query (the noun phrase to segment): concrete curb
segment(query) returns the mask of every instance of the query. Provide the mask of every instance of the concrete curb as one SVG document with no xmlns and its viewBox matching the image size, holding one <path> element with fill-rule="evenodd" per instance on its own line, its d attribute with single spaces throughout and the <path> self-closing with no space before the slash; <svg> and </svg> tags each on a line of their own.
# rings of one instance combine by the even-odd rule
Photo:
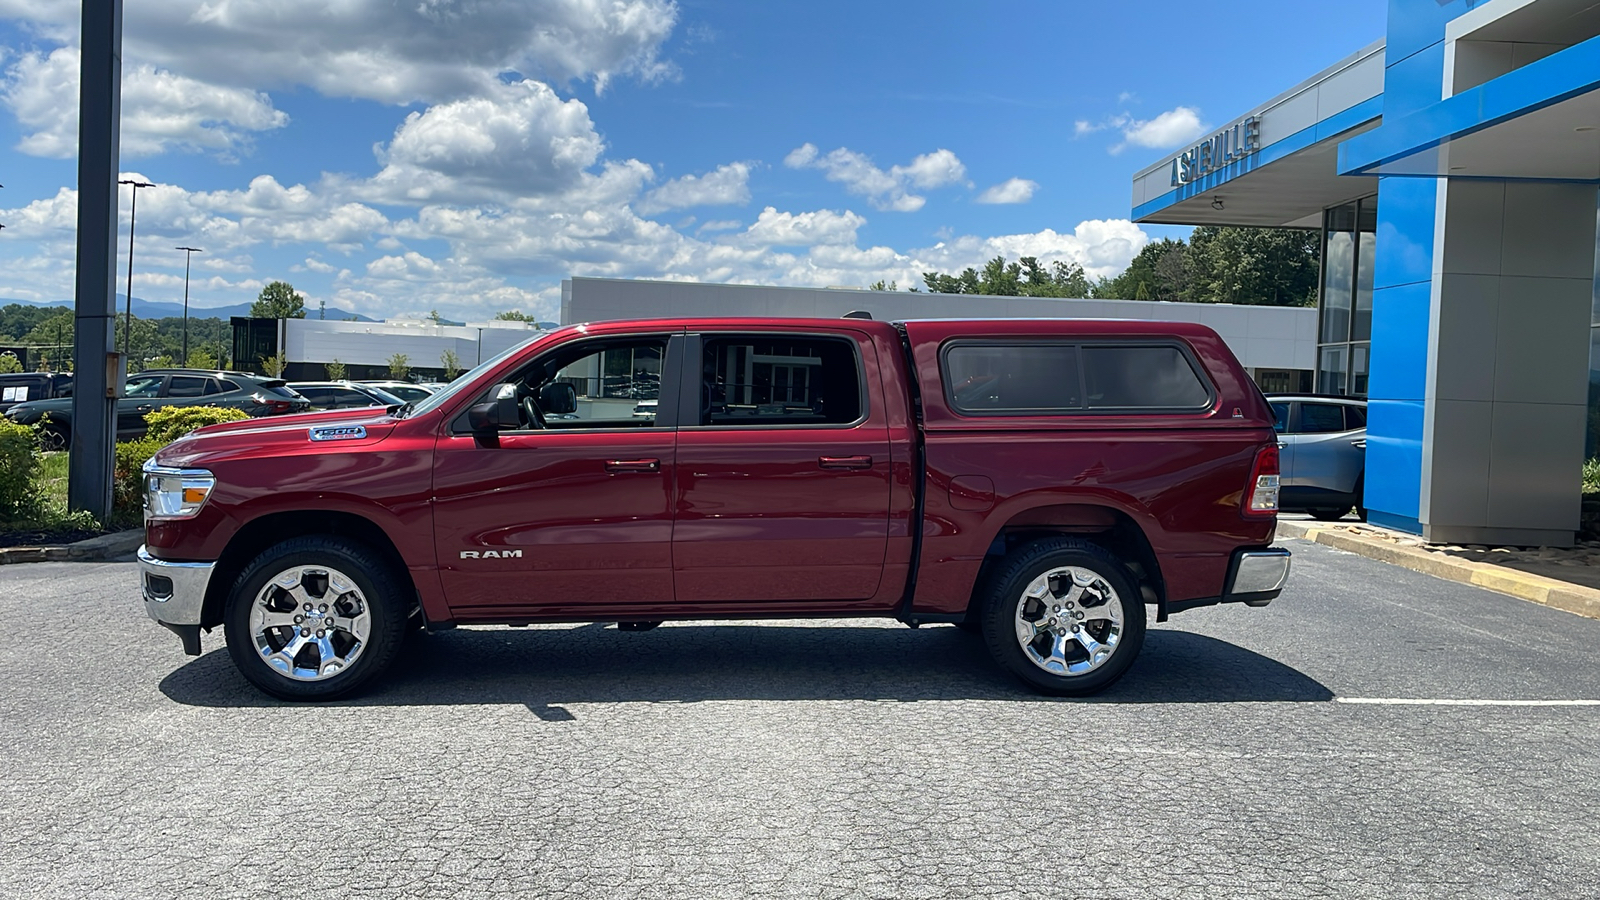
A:
<svg viewBox="0 0 1600 900">
<path fill-rule="evenodd" d="M 19 563 L 60 561 L 87 562 L 131 561 L 144 538 L 144 530 L 140 528 L 108 534 L 66 545 L 30 547 L 17 547 L 0 549 L 0 565 Z"/>
<path fill-rule="evenodd" d="M 1280 519 L 1277 530 L 1278 537 L 1307 540 L 1458 583 L 1469 584 L 1585 617 L 1600 619 L 1600 591 L 1499 566 L 1454 558 L 1444 553 L 1390 543 L 1380 538 L 1354 533 L 1338 526 Z"/>
</svg>

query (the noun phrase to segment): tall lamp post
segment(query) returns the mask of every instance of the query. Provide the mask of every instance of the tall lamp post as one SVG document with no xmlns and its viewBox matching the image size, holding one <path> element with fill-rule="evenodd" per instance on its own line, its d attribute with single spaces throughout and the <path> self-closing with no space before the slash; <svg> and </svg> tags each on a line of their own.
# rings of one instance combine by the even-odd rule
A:
<svg viewBox="0 0 1600 900">
<path fill-rule="evenodd" d="M 131 179 L 118 180 L 118 185 L 130 185 L 132 189 L 132 199 L 130 207 L 130 237 L 126 295 L 125 329 L 123 345 L 123 359 L 125 367 L 129 362 L 129 347 L 131 336 L 131 283 L 133 267 L 134 245 L 134 230 L 136 213 L 137 193 L 140 188 L 154 187 L 153 183 L 139 181 Z"/>
<path fill-rule="evenodd" d="M 180 362 L 180 367 L 187 367 L 189 358 L 188 347 L 188 314 L 189 292 L 190 262 L 193 252 L 204 252 L 199 248 L 194 248 L 185 246 L 174 248 L 186 252 L 186 261 L 184 291 L 183 331 L 182 342 L 182 358 Z"/>
</svg>

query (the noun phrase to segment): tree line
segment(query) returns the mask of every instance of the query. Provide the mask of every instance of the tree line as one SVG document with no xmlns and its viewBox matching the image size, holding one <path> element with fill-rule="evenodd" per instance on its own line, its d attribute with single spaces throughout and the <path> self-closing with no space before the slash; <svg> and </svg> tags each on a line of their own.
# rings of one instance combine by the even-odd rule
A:
<svg viewBox="0 0 1600 900">
<path fill-rule="evenodd" d="M 1091 281 L 1081 266 L 1057 261 L 1047 267 L 1031 256 L 1010 263 L 1002 255 L 991 260 L 980 270 L 970 267 L 958 274 L 923 272 L 924 286 L 929 292 L 1009 296 L 1143 300 L 1283 306 L 1315 306 L 1320 258 L 1320 232 L 1303 230 L 1204 226 L 1195 228 L 1188 240 L 1166 238 L 1147 244 L 1120 275 Z M 870 287 L 877 290 L 895 290 L 895 284 L 880 281 Z"/>
</svg>

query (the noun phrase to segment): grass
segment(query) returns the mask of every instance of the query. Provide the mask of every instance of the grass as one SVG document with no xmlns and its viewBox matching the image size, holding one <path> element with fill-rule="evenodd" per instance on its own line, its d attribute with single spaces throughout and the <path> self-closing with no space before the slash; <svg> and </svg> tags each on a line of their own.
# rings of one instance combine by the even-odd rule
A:
<svg viewBox="0 0 1600 900">
<path fill-rule="evenodd" d="M 105 529 L 88 513 L 69 513 L 67 500 L 69 455 L 66 451 L 44 452 L 37 482 L 41 494 L 38 514 L 25 521 L 13 522 L 0 522 L 0 546 L 68 542 L 104 533 Z"/>
</svg>

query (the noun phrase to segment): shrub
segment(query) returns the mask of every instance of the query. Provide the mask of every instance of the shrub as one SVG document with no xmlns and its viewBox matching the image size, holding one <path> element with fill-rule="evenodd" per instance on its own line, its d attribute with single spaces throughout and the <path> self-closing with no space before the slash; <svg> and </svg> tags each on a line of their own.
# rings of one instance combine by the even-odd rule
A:
<svg viewBox="0 0 1600 900">
<path fill-rule="evenodd" d="M 1582 493 L 1586 495 L 1600 494 L 1600 458 L 1586 460 L 1582 469 Z"/>
<path fill-rule="evenodd" d="M 148 426 L 147 439 L 158 441 L 160 446 L 170 443 L 203 426 L 249 418 L 242 410 L 225 407 L 197 406 L 176 406 L 158 409 L 146 414 L 145 419 Z"/>
<path fill-rule="evenodd" d="M 30 516 L 39 507 L 39 496 L 34 486 L 42 465 L 42 458 L 33 428 L 0 419 L 0 519 L 13 520 Z"/>
<path fill-rule="evenodd" d="M 148 438 L 116 443 L 113 472 L 112 497 L 112 518 L 115 523 L 132 524 L 142 519 L 144 489 L 142 466 L 165 446 L 166 442 Z"/>
</svg>

